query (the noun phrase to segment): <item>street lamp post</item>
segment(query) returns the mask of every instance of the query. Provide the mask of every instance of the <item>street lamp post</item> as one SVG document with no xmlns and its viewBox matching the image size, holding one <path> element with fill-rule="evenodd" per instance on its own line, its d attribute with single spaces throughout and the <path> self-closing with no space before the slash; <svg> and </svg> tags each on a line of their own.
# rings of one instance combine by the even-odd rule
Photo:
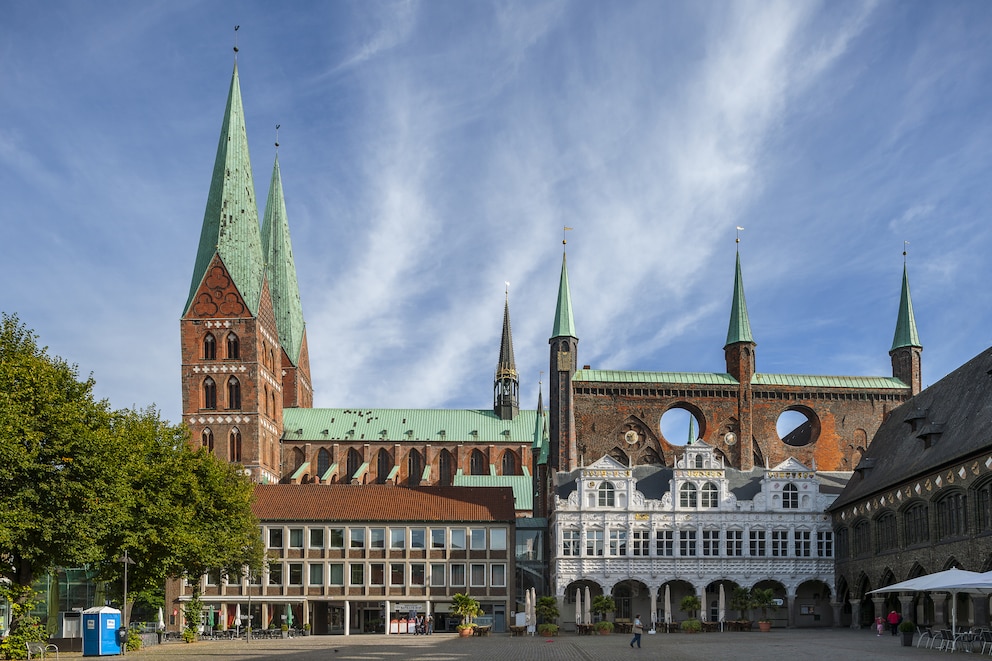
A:
<svg viewBox="0 0 992 661">
<path fill-rule="evenodd" d="M 123 579 L 123 602 L 122 625 L 126 629 L 128 625 L 127 603 L 128 579 L 128 565 L 132 565 L 136 563 L 129 558 L 127 549 L 125 549 L 122 557 L 118 558 L 118 562 L 122 563 L 124 568 Z"/>
</svg>

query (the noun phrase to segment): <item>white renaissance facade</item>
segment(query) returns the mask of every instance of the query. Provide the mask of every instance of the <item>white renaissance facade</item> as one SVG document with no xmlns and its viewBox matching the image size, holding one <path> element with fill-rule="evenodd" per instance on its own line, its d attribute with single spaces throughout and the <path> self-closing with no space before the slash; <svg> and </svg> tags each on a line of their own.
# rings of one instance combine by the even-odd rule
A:
<svg viewBox="0 0 992 661">
<path fill-rule="evenodd" d="M 694 616 L 713 627 L 730 620 L 750 620 L 750 613 L 733 608 L 734 587 L 772 589 L 780 606 L 767 614 L 778 626 L 831 626 L 840 621 L 840 604 L 835 600 L 832 526 L 826 512 L 850 474 L 817 473 L 792 458 L 773 468 L 744 472 L 725 468 L 711 446 L 697 440 L 686 446 L 684 455 L 674 468 L 657 466 L 627 467 L 607 455 L 590 465 L 560 476 L 552 519 L 552 582 L 565 626 L 590 624 L 589 601 L 599 594 L 612 595 L 617 606 L 613 618 L 621 627 L 637 615 L 661 628 Z M 700 598 L 701 612 L 685 612 L 679 607 L 683 598 L 691 594 Z"/>
</svg>

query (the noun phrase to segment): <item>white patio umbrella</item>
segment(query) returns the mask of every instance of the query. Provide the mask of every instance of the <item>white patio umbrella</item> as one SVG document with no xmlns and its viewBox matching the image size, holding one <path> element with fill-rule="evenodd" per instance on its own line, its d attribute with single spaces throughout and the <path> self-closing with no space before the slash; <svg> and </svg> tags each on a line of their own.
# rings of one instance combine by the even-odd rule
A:
<svg viewBox="0 0 992 661">
<path fill-rule="evenodd" d="M 869 594 L 891 592 L 950 592 L 952 605 L 952 635 L 956 635 L 957 594 L 961 593 L 970 594 L 992 594 L 992 576 L 976 572 L 954 568 L 919 577 L 867 592 Z"/>
<path fill-rule="evenodd" d="M 529 589 L 525 591 L 525 625 L 529 626 L 533 624 L 531 610 L 532 608 L 531 593 Z"/>
<path fill-rule="evenodd" d="M 582 594 L 581 589 L 577 588 L 575 596 L 575 620 L 577 625 L 583 623 L 582 619 L 583 613 L 582 598 Z"/>
<path fill-rule="evenodd" d="M 160 631 L 165 629 L 164 612 L 162 607 L 159 607 L 158 612 L 158 618 L 157 627 Z"/>
<path fill-rule="evenodd" d="M 720 582 L 719 589 L 718 614 L 718 620 L 721 624 L 724 622 L 725 618 L 726 600 L 724 584 Z"/>
<path fill-rule="evenodd" d="M 672 621 L 671 612 L 671 600 L 670 587 L 667 583 L 665 586 L 665 594 L 664 598 L 665 610 L 665 623 L 669 625 Z"/>
<path fill-rule="evenodd" d="M 240 603 L 236 605 L 235 615 L 234 619 L 236 627 L 236 632 L 240 635 L 240 630 L 242 617 L 241 612 L 241 608 Z"/>
<path fill-rule="evenodd" d="M 528 619 L 529 623 L 532 627 L 536 626 L 536 588 L 530 588 L 529 593 L 530 597 L 530 601 L 528 615 Z"/>
<path fill-rule="evenodd" d="M 585 588 L 585 598 L 583 606 L 583 622 L 589 624 L 587 623 L 591 623 L 591 593 L 588 584 Z"/>
</svg>

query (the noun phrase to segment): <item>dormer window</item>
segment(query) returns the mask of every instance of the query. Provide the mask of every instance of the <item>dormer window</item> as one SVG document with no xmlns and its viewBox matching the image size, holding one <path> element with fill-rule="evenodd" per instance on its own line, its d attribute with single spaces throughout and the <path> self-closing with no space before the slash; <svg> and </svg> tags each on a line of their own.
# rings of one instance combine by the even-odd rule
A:
<svg viewBox="0 0 992 661">
<path fill-rule="evenodd" d="M 695 468 L 704 468 L 704 458 L 701 454 L 695 455 L 694 462 Z"/>
<path fill-rule="evenodd" d="M 604 482 L 598 486 L 598 506 L 603 507 L 615 507 L 615 490 L 614 485 L 608 482 Z"/>
</svg>

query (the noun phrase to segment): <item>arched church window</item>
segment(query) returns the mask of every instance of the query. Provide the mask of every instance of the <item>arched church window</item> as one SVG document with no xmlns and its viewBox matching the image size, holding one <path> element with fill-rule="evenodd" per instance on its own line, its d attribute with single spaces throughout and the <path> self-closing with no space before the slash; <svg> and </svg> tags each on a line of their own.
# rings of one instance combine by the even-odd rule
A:
<svg viewBox="0 0 992 661">
<path fill-rule="evenodd" d="M 240 463 L 242 460 L 242 435 L 238 428 L 234 427 L 229 434 L 229 461 Z"/>
<path fill-rule="evenodd" d="M 241 389 L 239 380 L 233 376 L 228 380 L 228 409 L 234 410 L 241 408 Z"/>
<path fill-rule="evenodd" d="M 347 461 L 347 478 L 349 482 L 354 479 L 356 474 L 363 463 L 361 455 L 354 447 L 348 450 Z"/>
<path fill-rule="evenodd" d="M 330 464 L 330 452 L 325 448 L 323 448 L 318 451 L 317 458 L 317 475 L 318 479 L 323 479 L 325 474 L 329 470 Z"/>
<path fill-rule="evenodd" d="M 441 451 L 438 460 L 438 483 L 442 486 L 450 486 L 452 483 L 453 469 L 453 459 L 449 451 L 445 449 Z"/>
<path fill-rule="evenodd" d="M 203 408 L 208 409 L 215 409 L 217 400 L 216 395 L 216 385 L 212 378 L 206 377 L 203 382 L 203 386 L 202 390 L 203 394 Z"/>
<path fill-rule="evenodd" d="M 798 509 L 799 505 L 799 492 L 797 487 L 795 484 L 789 483 L 783 489 L 783 495 L 782 506 L 786 509 Z"/>
<path fill-rule="evenodd" d="M 409 452 L 407 463 L 407 483 L 410 487 L 420 485 L 423 471 L 424 465 L 422 456 L 418 450 L 414 449 Z"/>
<path fill-rule="evenodd" d="M 265 403 L 265 413 L 267 416 L 271 416 L 270 410 L 270 406 L 269 391 L 268 386 L 264 386 L 263 399 Z"/>
<path fill-rule="evenodd" d="M 700 496 L 700 505 L 704 508 L 716 508 L 718 504 L 718 489 L 715 484 L 711 482 L 707 482 L 702 487 Z"/>
<path fill-rule="evenodd" d="M 227 335 L 227 358 L 233 360 L 240 359 L 240 344 L 238 336 L 232 332 Z"/>
<path fill-rule="evenodd" d="M 504 452 L 502 460 L 502 475 L 517 475 L 517 465 L 515 453 L 511 450 L 508 450 Z"/>
<path fill-rule="evenodd" d="M 204 360 L 216 360 L 216 342 L 214 337 L 211 333 L 207 333 L 203 340 L 203 356 Z"/>
<path fill-rule="evenodd" d="M 680 488 L 680 507 L 687 508 L 697 508 L 697 487 L 691 483 L 685 483 Z"/>
<path fill-rule="evenodd" d="M 598 486 L 598 499 L 597 504 L 601 507 L 615 507 L 615 489 L 612 483 L 604 482 Z"/>
<path fill-rule="evenodd" d="M 202 447 L 208 451 L 208 452 L 212 453 L 214 449 L 214 434 L 210 428 L 205 428 L 201 433 Z"/>
<path fill-rule="evenodd" d="M 484 454 L 478 449 L 472 451 L 470 459 L 470 470 L 472 475 L 484 475 L 488 473 L 488 468 L 486 458 Z"/>
<path fill-rule="evenodd" d="M 377 457 L 377 469 L 376 482 L 381 484 L 385 483 L 393 466 L 392 458 L 387 450 L 383 448 L 379 450 Z"/>
</svg>

